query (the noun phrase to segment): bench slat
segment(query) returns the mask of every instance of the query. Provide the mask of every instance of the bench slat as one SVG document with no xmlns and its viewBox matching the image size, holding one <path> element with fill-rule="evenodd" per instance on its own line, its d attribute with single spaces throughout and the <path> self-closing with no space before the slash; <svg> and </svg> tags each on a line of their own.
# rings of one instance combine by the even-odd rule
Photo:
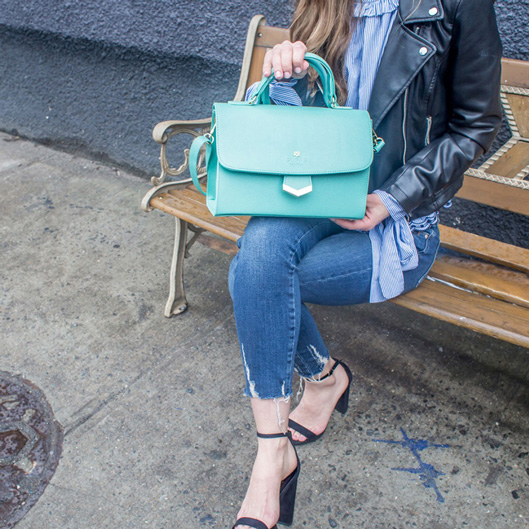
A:
<svg viewBox="0 0 529 529">
<path fill-rule="evenodd" d="M 490 264 L 467 259 L 443 255 L 439 255 L 430 271 L 429 276 L 449 282 L 461 287 L 487 295 L 500 300 L 505 301 L 529 308 L 529 278 L 526 274 L 506 269 Z"/>
<path fill-rule="evenodd" d="M 512 59 L 502 58 L 502 75 L 501 73 L 502 84 L 524 88 L 529 88 L 529 62 L 520 60 Z"/>
<path fill-rule="evenodd" d="M 262 77 L 262 66 L 267 49 L 271 48 L 276 44 L 280 43 L 289 38 L 289 30 L 287 29 L 260 25 L 255 36 L 254 47 L 252 53 L 251 64 L 249 69 L 248 78 L 245 84 L 247 90 L 253 83 L 260 81 Z"/>
<path fill-rule="evenodd" d="M 232 241 L 236 242 L 243 232 L 247 222 L 237 217 L 212 217 L 209 213 L 205 204 L 200 202 L 198 193 L 196 193 L 197 200 L 183 194 L 181 189 L 178 193 L 170 192 L 162 194 L 151 199 L 150 205 L 155 208 L 180 218 L 185 221 Z"/>
<path fill-rule="evenodd" d="M 528 216 L 529 216 L 529 192 L 526 190 L 502 184 L 497 182 L 489 181 L 465 175 L 464 184 L 457 194 L 458 198 L 472 201 Z"/>
<path fill-rule="evenodd" d="M 269 26 L 261 26 L 258 31 L 255 41 L 255 46 L 260 47 L 271 48 L 277 44 L 289 39 L 289 29 L 284 28 L 280 28 Z"/>
<path fill-rule="evenodd" d="M 516 123 L 520 134 L 524 138 L 529 138 L 529 105 L 527 96 L 523 95 L 506 93 L 505 96 L 508 101 L 512 111 L 512 116 Z"/>
<path fill-rule="evenodd" d="M 497 241 L 442 225 L 440 225 L 441 243 L 443 247 L 476 257 L 518 270 L 529 273 L 529 250 Z"/>
<path fill-rule="evenodd" d="M 248 88 L 253 84 L 260 81 L 262 78 L 262 66 L 266 52 L 266 48 L 261 48 L 255 47 L 252 56 L 252 62 L 249 70 L 248 81 L 246 85 L 245 93 Z"/>
<path fill-rule="evenodd" d="M 230 229 L 231 223 L 229 219 L 234 219 L 235 223 L 233 236 L 239 238 L 242 234 L 240 231 L 240 226 L 243 226 L 243 231 L 250 218 L 249 216 L 232 216 L 230 217 L 217 217 L 219 223 L 225 227 L 225 229 Z M 204 208 L 208 215 L 211 217 L 206 204 L 206 197 L 197 191 L 197 189 L 192 185 L 180 190 L 181 196 L 185 197 Z M 169 193 L 178 193 L 178 191 L 169 191 Z"/>
<path fill-rule="evenodd" d="M 525 168 L 529 165 L 529 144 L 521 140 L 510 149 L 487 169 L 486 172 L 497 175 L 509 178 L 513 178 Z M 524 193 L 518 192 L 519 195 L 524 195 Z M 527 197 L 525 197 L 526 203 L 527 205 Z"/>
<path fill-rule="evenodd" d="M 501 301 L 489 298 L 480 294 L 466 292 L 437 282 L 426 280 L 416 289 L 391 300 L 393 303 L 439 319 L 519 345 L 529 348 L 529 318 L 527 309 Z"/>
</svg>

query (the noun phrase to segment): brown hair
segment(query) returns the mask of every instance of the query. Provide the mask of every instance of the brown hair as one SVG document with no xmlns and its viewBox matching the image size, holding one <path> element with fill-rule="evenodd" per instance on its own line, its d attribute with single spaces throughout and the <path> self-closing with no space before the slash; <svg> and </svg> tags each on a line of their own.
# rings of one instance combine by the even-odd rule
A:
<svg viewBox="0 0 529 529">
<path fill-rule="evenodd" d="M 296 0 L 293 20 L 290 29 L 290 37 L 292 41 L 303 41 L 307 46 L 307 51 L 318 54 L 328 62 L 335 77 L 338 100 L 339 104 L 344 104 L 347 98 L 347 85 L 344 73 L 344 62 L 345 54 L 353 32 L 355 20 L 354 11 L 357 0 Z M 413 9 L 409 16 L 415 13 L 423 0 L 414 0 Z M 312 72 L 309 78 L 312 86 L 317 76 Z"/>
<path fill-rule="evenodd" d="M 353 32 L 355 0 L 296 0 L 293 20 L 290 29 L 290 37 L 292 41 L 303 41 L 307 46 L 307 51 L 318 54 L 328 62 L 335 76 L 337 95 L 339 104 L 343 104 L 347 98 L 347 85 L 344 73 L 344 64 L 345 54 Z M 315 81 L 315 76 L 312 72 L 309 78 L 311 83 Z"/>
</svg>

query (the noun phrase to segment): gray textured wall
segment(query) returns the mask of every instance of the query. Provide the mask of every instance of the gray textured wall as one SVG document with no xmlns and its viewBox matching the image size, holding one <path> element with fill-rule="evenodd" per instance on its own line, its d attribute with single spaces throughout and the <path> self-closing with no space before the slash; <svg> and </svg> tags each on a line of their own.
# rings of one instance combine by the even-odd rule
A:
<svg viewBox="0 0 529 529">
<path fill-rule="evenodd" d="M 237 65 L 239 64 L 248 22 L 255 13 L 266 14 L 271 24 L 286 24 L 291 13 L 289 0 L 270 0 L 266 1 L 248 0 L 241 1 L 219 0 L 99 0 L 86 1 L 72 0 L 25 0 L 21 3 L 14 0 L 0 0 L 0 24 L 23 30 L 32 29 L 68 38 L 79 39 L 136 49 L 154 54 L 178 56 L 197 56 Z"/>
<path fill-rule="evenodd" d="M 150 174 L 158 171 L 158 150 L 151 138 L 152 127 L 163 119 L 186 119 L 209 116 L 213 101 L 231 99 L 236 90 L 248 23 L 254 14 L 264 13 L 272 25 L 288 24 L 291 9 L 288 1 L 171 0 L 95 0 L 87 3 L 70 0 L 27 0 L 23 2 L 0 0 L 0 129 L 61 147 L 75 150 Z"/>
<path fill-rule="evenodd" d="M 185 119 L 209 116 L 212 102 L 232 99 L 236 89 L 247 27 L 252 15 L 262 12 L 272 25 L 288 25 L 292 2 L 287 0 L 244 1 L 222 0 L 94 0 L 90 1 L 62 0 L 0 0 L 0 129 L 124 166 L 140 174 L 158 173 L 158 148 L 151 139 L 152 127 L 159 121 L 167 119 Z M 505 56 L 529 61 L 529 41 L 526 37 L 529 20 L 529 0 L 497 0 L 496 7 Z M 459 225 L 461 216 L 478 218 L 494 214 L 503 224 L 506 217 L 471 206 L 456 205 L 446 216 L 446 222 Z M 509 233 L 526 245 L 527 224 L 522 224 L 514 217 L 506 220 Z M 478 231 L 499 230 L 486 227 L 497 223 L 495 217 L 493 222 L 478 222 Z"/>
</svg>

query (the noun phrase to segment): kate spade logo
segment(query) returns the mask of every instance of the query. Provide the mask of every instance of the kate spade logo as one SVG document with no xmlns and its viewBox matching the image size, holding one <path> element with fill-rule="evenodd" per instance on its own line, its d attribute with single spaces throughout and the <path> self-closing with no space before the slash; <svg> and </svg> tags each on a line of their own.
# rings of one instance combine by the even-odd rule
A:
<svg viewBox="0 0 529 529">
<path fill-rule="evenodd" d="M 298 165 L 303 163 L 303 158 L 300 151 L 293 151 L 291 155 L 287 155 L 287 163 L 291 164 L 292 165 Z"/>
</svg>

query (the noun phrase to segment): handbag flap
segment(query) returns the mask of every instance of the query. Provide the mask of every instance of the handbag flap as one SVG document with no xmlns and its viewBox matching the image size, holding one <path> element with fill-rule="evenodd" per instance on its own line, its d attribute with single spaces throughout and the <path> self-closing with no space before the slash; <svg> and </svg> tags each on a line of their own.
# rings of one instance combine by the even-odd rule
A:
<svg viewBox="0 0 529 529">
<path fill-rule="evenodd" d="M 372 164 L 373 155 L 372 123 L 368 112 L 346 108 L 333 109 L 317 107 L 302 107 L 271 105 L 251 105 L 243 103 L 216 103 L 212 109 L 216 128 L 215 141 L 219 163 L 227 169 L 251 173 L 289 175 L 313 175 L 347 173 L 365 170 Z"/>
</svg>

